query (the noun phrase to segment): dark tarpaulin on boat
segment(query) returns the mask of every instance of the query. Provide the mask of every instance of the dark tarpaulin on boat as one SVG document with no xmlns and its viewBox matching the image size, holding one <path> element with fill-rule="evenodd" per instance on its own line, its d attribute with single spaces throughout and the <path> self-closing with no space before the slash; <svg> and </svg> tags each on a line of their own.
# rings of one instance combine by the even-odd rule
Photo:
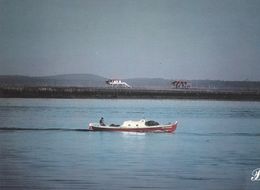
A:
<svg viewBox="0 0 260 190">
<path fill-rule="evenodd" d="M 151 120 L 147 121 L 145 123 L 146 126 L 154 126 L 159 125 L 159 123 L 155 121 Z"/>
</svg>

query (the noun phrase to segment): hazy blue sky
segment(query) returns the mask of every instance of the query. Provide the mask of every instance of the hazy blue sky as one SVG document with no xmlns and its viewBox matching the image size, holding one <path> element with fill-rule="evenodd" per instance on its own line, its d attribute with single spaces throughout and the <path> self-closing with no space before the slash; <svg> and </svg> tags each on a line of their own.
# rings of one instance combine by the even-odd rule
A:
<svg viewBox="0 0 260 190">
<path fill-rule="evenodd" d="M 173 79 L 210 79 L 233 80 L 260 80 L 260 0 L 0 0 L 0 74 L 18 74 L 35 76 L 74 73 L 91 73 L 114 78 L 151 77 L 159 77 Z"/>
</svg>

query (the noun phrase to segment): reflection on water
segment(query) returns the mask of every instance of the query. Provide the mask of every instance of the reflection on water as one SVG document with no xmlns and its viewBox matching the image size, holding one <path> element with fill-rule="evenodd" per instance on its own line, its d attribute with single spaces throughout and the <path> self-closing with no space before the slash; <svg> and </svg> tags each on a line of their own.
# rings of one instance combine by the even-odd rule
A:
<svg viewBox="0 0 260 190">
<path fill-rule="evenodd" d="M 69 100 L 13 99 L 0 99 L 0 189 L 151 189 L 259 189 L 260 184 L 251 182 L 251 172 L 260 166 L 259 138 L 260 134 L 260 103 L 256 102 L 203 101 L 145 100 Z M 93 132 L 87 131 L 88 123 L 98 121 L 100 117 L 104 117 L 106 123 L 121 123 L 127 119 L 139 119 L 143 118 L 152 119 L 163 123 L 178 120 L 179 124 L 175 134 L 131 133 Z"/>
</svg>

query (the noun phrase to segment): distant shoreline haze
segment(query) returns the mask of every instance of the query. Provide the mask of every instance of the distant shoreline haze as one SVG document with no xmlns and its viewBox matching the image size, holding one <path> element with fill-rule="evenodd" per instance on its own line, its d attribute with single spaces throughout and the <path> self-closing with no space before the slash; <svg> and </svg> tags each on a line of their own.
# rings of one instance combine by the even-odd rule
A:
<svg viewBox="0 0 260 190">
<path fill-rule="evenodd" d="M 0 75 L 0 87 L 35 87 L 42 86 L 65 87 L 109 87 L 105 82 L 108 78 L 92 74 L 61 74 L 63 75 L 39 76 L 33 76 L 11 75 Z M 191 88 L 216 89 L 242 89 L 246 90 L 255 89 L 260 90 L 260 81 L 239 81 L 205 80 L 189 80 L 181 79 L 181 80 L 189 82 Z M 132 78 L 130 79 L 120 79 L 130 85 L 134 88 L 161 89 L 169 89 L 174 88 L 172 82 L 180 79 L 149 78 Z"/>
</svg>

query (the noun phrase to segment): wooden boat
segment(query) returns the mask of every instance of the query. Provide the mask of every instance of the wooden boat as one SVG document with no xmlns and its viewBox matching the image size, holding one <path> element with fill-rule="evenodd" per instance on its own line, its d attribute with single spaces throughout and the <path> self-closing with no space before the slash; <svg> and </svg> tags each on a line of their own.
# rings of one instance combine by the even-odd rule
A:
<svg viewBox="0 0 260 190">
<path fill-rule="evenodd" d="M 90 123 L 89 126 L 89 130 L 98 131 L 110 131 L 129 132 L 163 132 L 172 133 L 176 130 L 177 126 L 177 120 L 175 123 L 165 124 L 162 125 L 154 121 L 147 121 L 143 119 L 139 121 L 126 121 L 121 125 L 113 125 L 115 124 L 107 125 L 101 125 L 98 123 Z"/>
</svg>

